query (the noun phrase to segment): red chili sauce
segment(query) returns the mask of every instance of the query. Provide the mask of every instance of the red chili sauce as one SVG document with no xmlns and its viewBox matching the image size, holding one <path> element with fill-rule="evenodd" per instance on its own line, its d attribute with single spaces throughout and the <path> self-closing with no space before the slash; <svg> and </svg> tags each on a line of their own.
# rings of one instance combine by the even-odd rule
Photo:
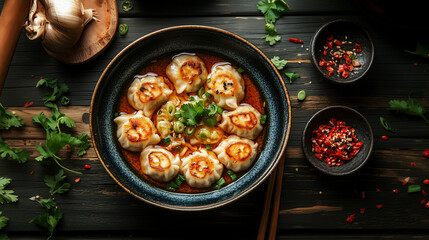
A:
<svg viewBox="0 0 429 240">
<path fill-rule="evenodd" d="M 252 81 L 245 70 L 241 75 L 244 80 L 245 86 L 245 97 L 240 103 L 246 103 L 251 105 L 262 114 L 265 114 L 264 107 L 265 103 L 263 98 L 261 96 L 258 88 Z M 169 80 L 166 74 L 166 69 L 172 60 L 173 55 L 169 56 L 165 56 L 160 59 L 153 60 L 150 64 L 143 68 L 139 74 L 143 75 L 150 72 L 156 73 L 159 76 L 163 76 L 167 85 L 168 85 L 170 89 L 174 89 L 174 85 Z M 142 173 L 140 159 L 140 152 L 134 152 L 121 148 L 124 158 L 140 175 L 143 179 L 152 184 L 163 189 L 166 189 L 167 183 L 159 182 Z M 201 53 L 197 53 L 197 56 L 200 57 L 205 64 L 208 71 L 212 68 L 213 64 L 220 62 L 228 62 L 223 59 L 216 56 Z M 176 192 L 185 193 L 200 193 L 214 190 L 214 187 L 204 188 L 197 188 L 191 187 L 184 181 L 176 191 Z M 136 110 L 127 102 L 126 90 L 121 98 L 119 104 L 118 112 L 134 113 Z M 258 143 L 258 152 L 261 152 L 265 131 L 265 127 L 262 132 L 254 141 Z M 226 182 L 225 186 L 232 182 L 231 178 L 227 173 L 227 169 L 225 166 L 222 176 Z M 246 170 L 238 173 L 235 173 L 239 179 L 250 167 Z M 211 145 L 212 149 L 216 148 L 217 144 L 215 145 Z M 188 152 L 184 157 L 190 154 L 190 150 Z M 231 65 L 235 68 L 238 66 Z M 151 120 L 155 120 L 153 116 Z M 229 136 L 226 132 L 225 136 Z"/>
</svg>

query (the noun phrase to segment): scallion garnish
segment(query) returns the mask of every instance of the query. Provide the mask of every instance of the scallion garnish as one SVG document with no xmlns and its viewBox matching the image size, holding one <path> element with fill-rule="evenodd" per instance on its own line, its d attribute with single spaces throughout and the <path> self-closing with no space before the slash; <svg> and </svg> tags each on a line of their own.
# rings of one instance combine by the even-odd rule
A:
<svg viewBox="0 0 429 240">
<path fill-rule="evenodd" d="M 222 176 L 215 184 L 214 187 L 215 189 L 219 189 L 223 187 L 226 183 L 226 182 Z"/>
<path fill-rule="evenodd" d="M 122 36 L 127 34 L 129 27 L 127 24 L 123 23 L 119 25 L 119 34 L 122 35 Z"/>
<path fill-rule="evenodd" d="M 419 185 L 409 185 L 408 188 L 407 192 L 410 193 L 422 192 L 421 191 L 421 186 Z"/>
<path fill-rule="evenodd" d="M 240 67 L 236 70 L 240 73 L 243 73 L 245 71 Z"/>
<path fill-rule="evenodd" d="M 382 117 L 380 115 L 380 122 L 384 129 L 391 132 L 396 133 L 397 129 L 396 131 L 396 128 L 392 128 L 390 124 L 389 123 L 389 122 Z"/>
<path fill-rule="evenodd" d="M 208 144 L 205 145 L 205 146 L 207 150 L 212 150 L 211 146 Z"/>
<path fill-rule="evenodd" d="M 299 92 L 297 96 L 297 98 L 299 101 L 303 101 L 306 97 L 306 92 L 303 90 L 299 91 Z"/>
<path fill-rule="evenodd" d="M 262 115 L 261 118 L 261 124 L 265 124 L 267 119 L 267 115 Z"/>
<path fill-rule="evenodd" d="M 201 99 L 202 95 L 202 91 L 204 90 L 204 87 L 201 87 L 198 91 L 198 95 Z"/>
<path fill-rule="evenodd" d="M 185 178 L 183 175 L 179 174 L 178 174 L 176 178 L 174 179 L 176 180 L 173 180 L 167 183 L 167 187 L 166 185 L 167 190 L 174 191 L 176 191 L 186 179 Z"/>
<path fill-rule="evenodd" d="M 235 181 L 237 178 L 236 174 L 232 171 L 230 170 L 228 170 L 227 173 L 230 177 L 232 180 L 233 181 Z"/>
<path fill-rule="evenodd" d="M 131 1 L 127 0 L 126 0 L 122 2 L 121 5 L 122 10 L 126 12 L 131 11 L 133 8 L 133 3 Z"/>
</svg>

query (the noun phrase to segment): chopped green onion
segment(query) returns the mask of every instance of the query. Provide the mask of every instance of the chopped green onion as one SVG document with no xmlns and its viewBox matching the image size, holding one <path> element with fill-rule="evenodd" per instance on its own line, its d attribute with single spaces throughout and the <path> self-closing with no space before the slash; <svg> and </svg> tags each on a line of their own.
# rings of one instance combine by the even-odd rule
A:
<svg viewBox="0 0 429 240">
<path fill-rule="evenodd" d="M 131 1 L 127 0 L 126 0 L 121 3 L 121 7 L 123 11 L 127 12 L 133 9 L 133 3 Z"/>
<path fill-rule="evenodd" d="M 265 124 L 267 119 L 267 115 L 262 115 L 261 118 L 261 124 Z"/>
<path fill-rule="evenodd" d="M 168 191 L 169 190 L 172 191 L 176 191 L 179 186 L 174 182 L 172 181 L 170 182 L 168 182 L 166 187 Z"/>
<path fill-rule="evenodd" d="M 232 171 L 230 170 L 228 170 L 227 173 L 230 177 L 232 180 L 233 181 L 235 181 L 237 178 L 236 174 Z"/>
<path fill-rule="evenodd" d="M 115 117 L 119 116 L 119 112 L 115 112 L 114 114 L 114 118 Z"/>
<path fill-rule="evenodd" d="M 396 128 L 392 128 L 388 121 L 386 120 L 382 117 L 380 115 L 380 122 L 385 130 L 390 131 L 394 133 L 398 132 L 397 131 Z"/>
<path fill-rule="evenodd" d="M 240 73 L 243 73 L 245 71 L 240 67 L 236 70 Z"/>
<path fill-rule="evenodd" d="M 127 34 L 129 27 L 127 24 L 123 23 L 119 25 L 119 34 L 122 35 L 122 36 Z"/>
<path fill-rule="evenodd" d="M 299 91 L 299 92 L 297 96 L 297 98 L 299 101 L 303 101 L 306 97 L 306 92 L 303 90 Z"/>
<path fill-rule="evenodd" d="M 215 115 L 216 114 L 218 110 L 218 106 L 214 103 L 211 103 L 209 106 L 209 111 L 208 115 L 211 116 Z"/>
<path fill-rule="evenodd" d="M 207 145 L 205 146 L 207 150 L 212 150 L 211 146 L 209 144 L 205 144 Z"/>
<path fill-rule="evenodd" d="M 219 106 L 217 104 L 217 111 L 220 115 L 221 114 L 223 113 L 223 109 Z"/>
<path fill-rule="evenodd" d="M 202 92 L 204 89 L 204 87 L 201 87 L 198 91 L 198 95 L 201 99 L 202 97 Z"/>
<path fill-rule="evenodd" d="M 166 106 L 167 114 L 171 117 L 175 116 L 176 107 L 175 106 L 170 100 L 169 102 L 167 102 Z"/>
<path fill-rule="evenodd" d="M 202 138 L 200 139 L 205 140 L 209 137 L 210 133 L 207 129 L 201 129 L 199 133 L 199 138 Z"/>
<path fill-rule="evenodd" d="M 411 193 L 421 192 L 421 186 L 419 185 L 409 185 L 408 187 L 408 191 L 406 192 Z"/>
<path fill-rule="evenodd" d="M 182 133 L 185 129 L 185 127 L 184 123 L 183 123 L 179 121 L 175 121 L 173 127 L 174 131 L 178 133 Z"/>
<path fill-rule="evenodd" d="M 223 187 L 226 183 L 226 182 L 222 176 L 215 184 L 214 187 L 215 189 L 219 189 Z"/>
<path fill-rule="evenodd" d="M 207 92 L 205 92 L 203 96 L 206 98 L 210 98 L 211 96 L 211 94 Z"/>
<path fill-rule="evenodd" d="M 161 140 L 165 145 L 169 145 L 171 143 L 171 139 L 168 137 L 166 137 Z"/>
<path fill-rule="evenodd" d="M 168 182 L 166 187 L 168 191 L 169 190 L 172 191 L 176 191 L 186 179 L 185 178 L 184 176 L 179 173 L 175 179 L 176 180 Z"/>
<path fill-rule="evenodd" d="M 191 100 L 189 101 L 195 101 L 195 99 L 192 95 L 189 99 Z"/>
<path fill-rule="evenodd" d="M 64 105 L 69 105 L 70 101 L 70 99 L 68 97 L 64 96 L 62 96 L 60 100 L 61 104 Z"/>
<path fill-rule="evenodd" d="M 158 116 L 159 115 L 162 113 L 162 109 L 161 108 L 158 112 Z"/>
<path fill-rule="evenodd" d="M 211 80 L 211 78 L 207 78 L 207 82 L 208 84 Z"/>
<path fill-rule="evenodd" d="M 179 145 L 177 146 L 175 146 L 174 149 L 177 153 L 180 153 L 182 151 L 182 147 Z"/>
<path fill-rule="evenodd" d="M 188 126 L 187 128 L 186 126 L 185 133 L 187 136 L 191 136 L 195 133 L 196 129 L 194 126 Z"/>
<path fill-rule="evenodd" d="M 175 182 L 178 186 L 179 187 L 181 186 L 182 182 L 186 181 L 185 180 L 185 177 L 179 173 L 176 178 L 175 181 Z"/>
</svg>

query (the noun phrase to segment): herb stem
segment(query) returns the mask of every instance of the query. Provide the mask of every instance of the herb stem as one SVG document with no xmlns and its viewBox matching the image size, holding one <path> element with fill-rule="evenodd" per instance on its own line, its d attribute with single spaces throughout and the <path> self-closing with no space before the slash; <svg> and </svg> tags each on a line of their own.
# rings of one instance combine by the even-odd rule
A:
<svg viewBox="0 0 429 240">
<path fill-rule="evenodd" d="M 72 170 L 68 168 L 67 168 L 60 164 L 58 160 L 62 159 L 60 158 L 54 154 L 53 153 L 53 158 L 57 165 L 64 169 L 64 170 L 80 175 L 82 175 L 82 173 L 77 171 Z"/>
</svg>

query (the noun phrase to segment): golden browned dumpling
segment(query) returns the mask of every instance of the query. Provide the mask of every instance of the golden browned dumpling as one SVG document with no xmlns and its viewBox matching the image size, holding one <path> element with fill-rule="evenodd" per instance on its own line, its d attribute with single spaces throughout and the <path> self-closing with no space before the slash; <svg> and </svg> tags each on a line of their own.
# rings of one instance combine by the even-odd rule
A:
<svg viewBox="0 0 429 240">
<path fill-rule="evenodd" d="M 134 109 L 138 110 L 142 110 L 145 116 L 150 117 L 156 109 L 164 103 L 172 92 L 165 83 L 163 77 L 150 75 L 146 75 L 142 77 L 136 77 L 131 85 L 128 90 L 127 97 L 129 103 Z"/>
<path fill-rule="evenodd" d="M 161 147 L 157 146 L 148 146 L 141 152 L 140 159 L 143 173 L 147 174 L 152 178 L 159 181 L 163 182 L 167 182 L 174 178 L 178 174 L 180 167 L 180 159 L 178 156 L 174 156 L 171 152 L 166 150 Z"/>
<path fill-rule="evenodd" d="M 132 114 L 127 114 L 121 115 L 115 118 L 114 121 L 117 125 L 117 136 L 120 144 L 124 148 L 130 151 L 142 151 L 146 146 L 159 143 L 160 139 L 159 135 L 156 134 L 156 130 L 151 120 L 143 115 L 142 110 Z"/>
<path fill-rule="evenodd" d="M 213 67 L 206 84 L 207 88 L 207 92 L 211 94 L 214 98 L 215 103 L 221 107 L 229 110 L 233 110 L 237 108 L 240 101 L 244 98 L 245 94 L 245 88 L 244 81 L 241 76 L 239 72 L 229 64 L 219 65 Z"/>
<path fill-rule="evenodd" d="M 167 66 L 166 73 L 168 77 L 173 83 L 177 92 L 177 93 L 188 92 L 186 93 L 198 91 L 201 87 L 206 82 L 208 73 L 206 67 L 204 63 L 198 56 L 194 55 L 187 54 L 184 54 L 174 57 L 173 61 Z"/>
<path fill-rule="evenodd" d="M 223 171 L 223 165 L 213 156 L 207 153 L 206 149 L 200 149 L 200 152 L 195 152 L 188 156 L 182 159 L 182 162 L 180 170 L 184 176 L 188 185 L 192 187 L 201 188 L 208 187 L 210 186 L 220 179 Z"/>
<path fill-rule="evenodd" d="M 217 155 L 219 160 L 225 165 L 225 167 L 235 172 L 239 172 L 244 170 L 250 167 L 257 155 L 257 148 L 258 144 L 250 140 L 245 138 L 241 138 L 234 135 L 231 135 L 220 143 L 217 148 L 213 150 Z"/>
<path fill-rule="evenodd" d="M 222 114 L 222 123 L 218 126 L 227 132 L 231 134 L 235 134 L 241 137 L 244 137 L 250 139 L 254 139 L 260 134 L 264 127 L 260 124 L 261 115 L 258 110 L 257 110 L 250 105 L 240 105 L 236 110 L 232 111 L 224 111 Z"/>
</svg>

